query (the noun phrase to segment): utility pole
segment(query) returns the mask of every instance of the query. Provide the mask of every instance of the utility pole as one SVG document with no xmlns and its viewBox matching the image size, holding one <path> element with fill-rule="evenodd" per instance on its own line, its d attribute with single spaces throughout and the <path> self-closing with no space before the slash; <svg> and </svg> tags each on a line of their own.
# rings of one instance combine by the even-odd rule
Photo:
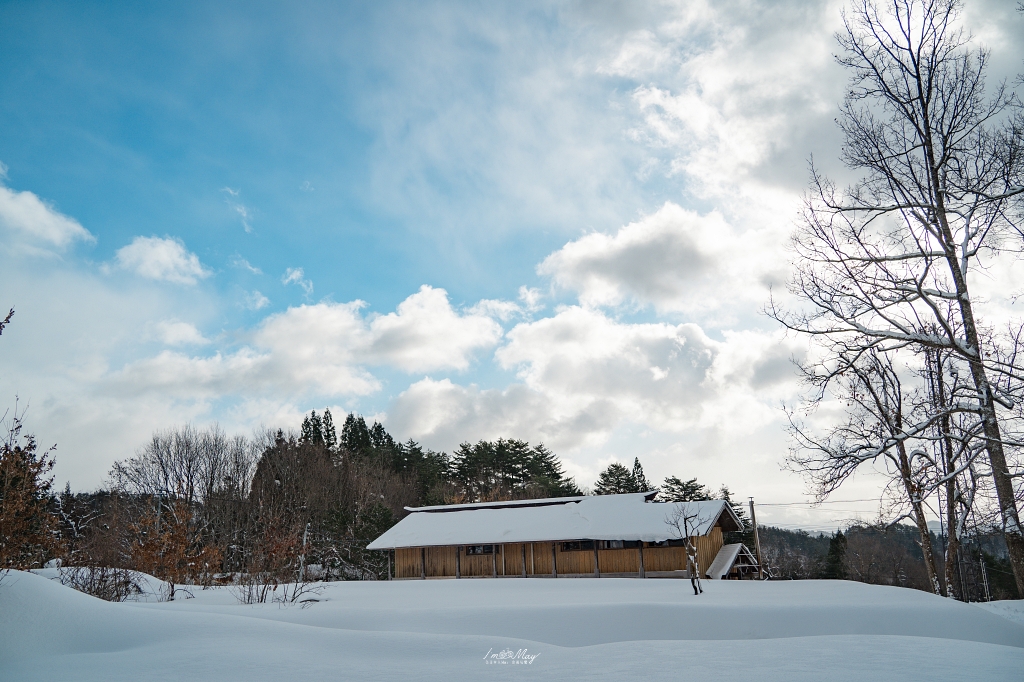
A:
<svg viewBox="0 0 1024 682">
<path fill-rule="evenodd" d="M 987 576 L 987 569 L 983 555 L 979 560 L 983 585 L 985 592 L 985 602 L 991 601 L 991 597 L 990 593 L 989 584 Z"/>
<path fill-rule="evenodd" d="M 749 499 L 749 506 L 754 535 L 754 540 L 756 556 L 758 564 L 759 579 L 763 579 L 764 573 L 761 550 L 759 540 L 759 535 L 757 526 L 754 501 L 751 496 Z"/>
<path fill-rule="evenodd" d="M 304 531 L 302 545 L 302 552 L 300 556 L 300 561 L 298 578 L 298 582 L 303 582 L 304 574 L 304 570 L 305 552 L 310 524 L 307 523 Z"/>
</svg>

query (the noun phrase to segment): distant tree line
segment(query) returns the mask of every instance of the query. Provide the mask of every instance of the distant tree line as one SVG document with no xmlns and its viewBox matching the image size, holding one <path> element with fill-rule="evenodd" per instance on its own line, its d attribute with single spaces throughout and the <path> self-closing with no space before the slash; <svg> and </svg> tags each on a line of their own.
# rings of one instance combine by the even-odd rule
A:
<svg viewBox="0 0 1024 682">
<path fill-rule="evenodd" d="M 933 591 L 916 526 L 904 524 L 887 525 L 855 524 L 831 534 L 811 534 L 806 531 L 759 526 L 759 535 L 764 563 L 775 579 L 825 579 L 850 580 L 872 584 L 888 585 Z M 959 561 L 952 566 L 956 574 L 948 580 L 959 586 L 961 599 L 975 601 L 1019 598 L 1003 535 L 997 527 L 974 535 L 961 548 Z M 946 537 L 932 532 L 931 543 L 937 559 L 941 554 Z M 945 563 L 936 561 L 940 571 L 945 571 Z"/>
<path fill-rule="evenodd" d="M 104 491 L 73 494 L 68 486 L 59 494 L 52 491 L 52 452 L 38 453 L 35 440 L 22 434 L 18 419 L 6 437 L 0 465 L 0 568 L 32 568 L 58 557 L 67 565 L 94 565 L 136 569 L 176 583 L 206 584 L 243 575 L 278 581 L 305 579 L 379 579 L 387 576 L 387 554 L 367 551 L 365 546 L 399 520 L 408 506 L 582 495 L 583 491 L 567 476 L 557 456 L 543 445 L 512 439 L 464 443 L 450 455 L 421 447 L 416 441 L 397 442 L 379 422 L 368 425 L 363 417 L 350 413 L 338 429 L 329 410 L 308 413 L 297 432 L 276 429 L 252 437 L 228 436 L 217 426 L 201 429 L 188 425 L 158 432 L 134 456 L 113 465 Z"/>
</svg>

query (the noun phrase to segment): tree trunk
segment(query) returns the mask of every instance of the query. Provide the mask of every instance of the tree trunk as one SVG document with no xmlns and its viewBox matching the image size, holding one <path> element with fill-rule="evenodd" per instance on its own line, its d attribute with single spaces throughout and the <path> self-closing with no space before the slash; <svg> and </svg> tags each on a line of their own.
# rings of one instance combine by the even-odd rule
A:
<svg viewBox="0 0 1024 682">
<path fill-rule="evenodd" d="M 1003 531 L 1018 592 L 1024 595 L 1024 543 L 1011 475 L 1006 461 L 992 388 L 983 363 L 983 351 L 964 272 L 959 263 L 957 248 L 947 217 L 939 166 L 936 161 L 927 107 L 923 107 L 924 143 L 935 201 L 936 226 L 941 234 L 946 261 L 955 286 L 964 334 L 971 355 L 968 359 L 981 407 L 986 448 L 999 503 Z M 922 102 L 928 101 L 921 92 Z"/>
<path fill-rule="evenodd" d="M 914 518 L 920 534 L 920 543 L 928 576 L 929 584 L 935 594 L 940 595 L 942 592 L 937 574 L 930 534 L 925 516 L 919 488 L 912 478 L 910 464 L 906 452 L 906 445 L 902 442 L 898 443 L 898 453 L 903 484 L 914 513 Z"/>
<path fill-rule="evenodd" d="M 965 279 L 954 256 L 946 258 L 954 276 L 966 341 L 974 355 L 970 360 L 969 364 L 980 404 L 986 448 L 997 495 L 1003 531 L 1018 592 L 1024 595 L 1024 538 L 1022 534 L 1011 475 L 1007 464 L 991 385 L 982 360 L 982 350 Z M 945 226 L 944 235 L 951 242 L 952 236 Z"/>
<path fill-rule="evenodd" d="M 955 480 L 951 479 L 946 483 L 946 506 L 947 542 L 944 563 L 946 597 L 957 599 L 963 598 L 962 586 L 957 578 L 959 574 L 957 563 L 960 542 L 958 530 L 958 521 L 956 509 L 956 489 Z"/>
</svg>

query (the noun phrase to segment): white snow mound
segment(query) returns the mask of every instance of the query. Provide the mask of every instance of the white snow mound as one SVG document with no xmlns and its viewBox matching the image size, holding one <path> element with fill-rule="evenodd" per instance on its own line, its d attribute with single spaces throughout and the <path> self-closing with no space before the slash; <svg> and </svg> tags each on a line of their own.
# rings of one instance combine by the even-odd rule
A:
<svg viewBox="0 0 1024 682">
<path fill-rule="evenodd" d="M 983 609 L 911 590 L 829 581 L 769 582 L 705 581 L 705 594 L 694 598 L 688 581 L 620 579 L 498 579 L 331 583 L 308 606 L 240 605 L 229 588 L 191 589 L 196 598 L 166 603 L 106 603 L 39 576 L 14 571 L 0 586 L 0 680 L 234 680 L 351 679 L 355 680 L 602 679 L 811 681 L 816 680 L 1015 680 L 1024 668 L 1024 626 Z"/>
</svg>

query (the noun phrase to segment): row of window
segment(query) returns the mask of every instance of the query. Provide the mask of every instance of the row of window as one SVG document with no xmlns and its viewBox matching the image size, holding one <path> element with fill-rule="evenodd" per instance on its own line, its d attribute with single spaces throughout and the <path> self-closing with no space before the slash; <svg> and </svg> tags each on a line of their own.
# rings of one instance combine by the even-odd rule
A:
<svg viewBox="0 0 1024 682">
<path fill-rule="evenodd" d="M 593 551 L 595 547 L 594 540 L 579 540 L 559 543 L 562 552 L 579 551 Z M 598 541 L 597 548 L 601 550 L 612 549 L 637 549 L 641 542 L 636 541 L 610 540 L 612 541 Z M 495 545 L 466 546 L 466 555 L 487 555 L 495 553 Z M 686 545 L 686 540 L 666 540 L 668 541 L 646 543 L 652 547 L 681 547 Z"/>
</svg>

